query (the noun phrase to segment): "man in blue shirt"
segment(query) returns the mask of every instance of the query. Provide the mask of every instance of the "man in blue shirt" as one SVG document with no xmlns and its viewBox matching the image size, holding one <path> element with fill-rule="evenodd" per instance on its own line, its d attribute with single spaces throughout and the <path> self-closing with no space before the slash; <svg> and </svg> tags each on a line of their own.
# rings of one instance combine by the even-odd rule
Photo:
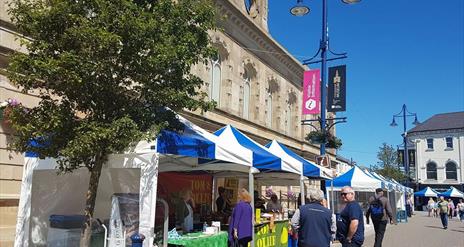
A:
<svg viewBox="0 0 464 247">
<path fill-rule="evenodd" d="M 323 206 L 322 203 L 324 196 L 323 192 L 319 189 L 310 189 L 309 194 L 310 200 L 309 204 L 302 205 L 295 213 L 291 221 L 293 228 L 298 229 L 298 247 L 329 247 L 331 238 L 332 215 L 331 211 Z"/>
<path fill-rule="evenodd" d="M 352 187 L 348 186 L 344 186 L 341 191 L 341 195 L 342 199 L 346 204 L 344 208 L 340 214 L 340 218 L 337 222 L 337 237 L 340 241 L 342 243 L 342 247 L 355 247 L 362 246 L 364 239 L 364 228 L 363 211 L 360 205 L 355 199 L 355 193 Z"/>
</svg>

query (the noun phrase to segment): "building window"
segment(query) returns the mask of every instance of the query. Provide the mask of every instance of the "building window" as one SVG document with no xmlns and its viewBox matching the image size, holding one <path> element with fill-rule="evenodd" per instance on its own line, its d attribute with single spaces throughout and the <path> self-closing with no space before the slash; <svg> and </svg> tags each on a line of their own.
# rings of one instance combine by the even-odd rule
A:
<svg viewBox="0 0 464 247">
<path fill-rule="evenodd" d="M 266 122 L 268 127 L 272 127 L 272 96 L 273 95 L 269 94 L 268 95 L 266 103 L 266 108 L 267 116 Z"/>
<path fill-rule="evenodd" d="M 453 149 L 453 138 L 451 137 L 447 137 L 445 138 L 446 142 L 446 148 L 449 149 Z"/>
<path fill-rule="evenodd" d="M 437 167 L 436 163 L 432 162 L 431 162 L 426 165 L 426 167 L 427 179 L 436 180 L 437 180 Z"/>
<path fill-rule="evenodd" d="M 432 138 L 428 138 L 427 141 L 427 149 L 433 150 L 433 139 Z"/>
<path fill-rule="evenodd" d="M 247 70 L 245 69 L 243 77 L 244 88 L 243 91 L 243 118 L 245 119 L 249 119 L 249 107 L 250 103 L 251 85 L 251 79 Z"/>
<path fill-rule="evenodd" d="M 218 56 L 216 59 L 211 61 L 212 66 L 210 78 L 210 88 L 209 86 L 210 99 L 215 101 L 219 104 L 220 97 L 221 81 L 221 66 L 220 59 Z"/>
<path fill-rule="evenodd" d="M 453 180 L 457 180 L 457 168 L 455 163 L 453 162 L 447 162 L 445 168 L 446 166 L 446 179 Z"/>
</svg>

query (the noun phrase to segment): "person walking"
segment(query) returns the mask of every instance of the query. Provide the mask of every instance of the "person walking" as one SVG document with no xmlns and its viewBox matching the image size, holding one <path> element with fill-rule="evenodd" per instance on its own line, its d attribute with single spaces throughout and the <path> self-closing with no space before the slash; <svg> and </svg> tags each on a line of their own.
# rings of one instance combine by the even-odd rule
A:
<svg viewBox="0 0 464 247">
<path fill-rule="evenodd" d="M 237 243 L 239 247 L 247 247 L 249 242 L 252 240 L 253 219 L 252 218 L 252 208 L 250 204 L 252 200 L 251 196 L 246 189 L 239 189 L 238 195 L 239 201 L 233 209 L 229 225 L 229 246 L 237 247 Z"/>
<path fill-rule="evenodd" d="M 428 217 L 432 216 L 431 215 L 431 212 L 433 217 L 434 215 L 434 207 L 435 201 L 430 197 L 428 201 L 427 207 L 428 211 Z"/>
<path fill-rule="evenodd" d="M 384 197 L 384 193 L 382 188 L 376 188 L 376 195 L 369 198 L 369 207 L 366 213 L 366 221 L 369 225 L 369 217 L 371 217 L 374 226 L 375 236 L 375 240 L 374 247 L 381 247 L 386 228 L 389 220 L 391 225 L 393 222 L 393 216 L 391 207 L 388 198 Z"/>
<path fill-rule="evenodd" d="M 452 219 L 454 215 L 455 207 L 454 203 L 450 197 L 448 200 L 448 213 L 449 219 Z"/>
<path fill-rule="evenodd" d="M 323 205 L 324 193 L 319 189 L 312 189 L 308 190 L 310 202 L 297 209 L 291 220 L 292 228 L 298 231 L 298 247 L 329 247 L 332 235 L 332 212 Z"/>
<path fill-rule="evenodd" d="M 448 203 L 444 198 L 443 196 L 440 196 L 440 201 L 436 204 L 438 204 L 439 213 L 444 230 L 445 229 L 447 229 L 448 223 Z"/>
<path fill-rule="evenodd" d="M 352 187 L 348 186 L 344 186 L 341 191 L 341 195 L 342 199 L 345 204 L 345 208 L 341 211 L 339 220 L 337 222 L 337 239 L 341 241 L 342 247 L 355 247 L 362 246 L 364 239 L 364 226 L 363 211 L 360 205 L 355 199 L 355 192 Z"/>
<path fill-rule="evenodd" d="M 464 203 L 463 199 L 459 199 L 459 203 L 457 204 L 456 208 L 460 221 L 463 222 L 464 220 Z"/>
</svg>

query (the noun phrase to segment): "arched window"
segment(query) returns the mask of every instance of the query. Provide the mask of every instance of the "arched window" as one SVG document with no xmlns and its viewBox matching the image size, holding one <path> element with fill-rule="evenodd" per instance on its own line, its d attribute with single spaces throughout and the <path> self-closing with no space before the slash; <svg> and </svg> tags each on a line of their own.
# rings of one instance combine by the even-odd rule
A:
<svg viewBox="0 0 464 247">
<path fill-rule="evenodd" d="M 273 112 L 272 103 L 272 96 L 269 92 L 266 103 L 266 113 L 267 111 L 266 122 L 268 127 L 272 127 L 272 110 Z"/>
<path fill-rule="evenodd" d="M 437 180 L 437 167 L 436 163 L 432 162 L 428 162 L 430 163 L 427 163 L 426 167 L 427 179 L 430 179 Z"/>
<path fill-rule="evenodd" d="M 243 81 L 244 85 L 243 92 L 243 118 L 245 119 L 249 119 L 249 107 L 250 103 L 251 85 L 251 79 L 247 70 L 245 69 L 243 76 Z"/>
<path fill-rule="evenodd" d="M 221 81 L 221 67 L 220 58 L 218 57 L 215 59 L 211 60 L 212 69 L 211 70 L 209 91 L 210 99 L 215 101 L 219 104 L 220 97 Z"/>
<path fill-rule="evenodd" d="M 445 168 L 446 166 L 446 179 L 455 180 L 457 180 L 457 168 L 455 163 L 453 162 L 447 162 Z"/>
</svg>

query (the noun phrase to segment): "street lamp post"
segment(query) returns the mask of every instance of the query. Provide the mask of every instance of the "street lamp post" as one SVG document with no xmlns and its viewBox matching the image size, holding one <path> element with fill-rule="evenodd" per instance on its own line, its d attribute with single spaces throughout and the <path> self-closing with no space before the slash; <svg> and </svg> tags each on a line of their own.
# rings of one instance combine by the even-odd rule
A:
<svg viewBox="0 0 464 247">
<path fill-rule="evenodd" d="M 320 87 L 321 95 L 321 117 L 317 120 L 306 120 L 302 121 L 303 123 L 307 122 L 316 121 L 320 122 L 321 133 L 325 134 L 331 126 L 327 126 L 326 109 L 326 81 L 327 61 L 346 58 L 346 53 L 340 54 L 333 53 L 334 55 L 338 55 L 338 57 L 327 59 L 327 51 L 329 51 L 329 46 L 327 22 L 328 7 L 327 6 L 327 0 L 322 0 L 322 35 L 319 50 L 314 57 L 308 60 L 303 61 L 304 65 L 315 63 L 321 63 L 321 83 Z M 297 0 L 297 4 L 291 8 L 290 12 L 295 16 L 303 16 L 309 13 L 310 11 L 309 7 L 308 7 L 303 4 L 303 0 Z M 325 145 L 327 143 L 320 143 L 320 155 L 322 156 L 326 154 Z M 362 0 L 340 0 L 346 4 L 351 4 L 360 2 Z M 312 61 L 320 52 L 320 61 Z M 331 120 L 339 120 L 337 117 Z M 346 119 L 342 119 L 344 120 L 340 122 L 345 122 Z"/>
<path fill-rule="evenodd" d="M 321 131 L 326 137 L 326 133 L 337 123 L 346 122 L 346 118 L 337 118 L 329 119 L 335 121 L 331 124 L 327 125 L 326 110 L 326 81 L 327 61 L 328 61 L 346 58 L 346 53 L 338 54 L 330 52 L 338 57 L 327 59 L 327 51 L 330 51 L 329 48 L 327 16 L 328 13 L 327 0 L 322 0 L 322 35 L 319 49 L 315 56 L 308 60 L 303 61 L 304 65 L 321 62 L 321 83 L 320 87 L 321 95 L 321 116 L 316 120 L 303 120 L 301 124 L 308 124 L 314 127 L 310 122 L 318 121 L 320 124 Z M 289 10 L 293 16 L 303 16 L 309 13 L 311 9 L 303 4 L 303 0 L 297 0 L 297 4 Z M 323 157 L 326 152 L 325 147 L 327 140 L 326 140 L 320 144 L 320 156 Z M 332 190 L 330 201 L 332 210 L 334 210 L 333 187 L 333 183 L 331 183 L 331 192 Z M 352 4 L 362 1 L 360 0 L 341 0 L 346 4 Z M 320 53 L 320 61 L 311 61 Z M 325 187 L 325 182 L 322 182 L 320 186 Z M 302 204 L 304 204 L 304 198 L 302 198 Z"/>
<path fill-rule="evenodd" d="M 408 148 L 407 141 L 407 130 L 406 119 L 409 117 L 414 117 L 414 121 L 413 124 L 416 125 L 420 123 L 417 119 L 417 115 L 418 114 L 409 112 L 405 104 L 403 104 L 402 109 L 398 114 L 393 115 L 392 123 L 389 125 L 393 127 L 397 126 L 397 124 L 395 121 L 396 118 L 403 118 L 403 135 L 402 133 L 403 139 L 404 152 L 403 155 L 403 163 L 405 171 L 407 178 L 406 182 L 406 186 L 410 185 L 409 184 L 410 175 L 409 166 Z"/>
</svg>

